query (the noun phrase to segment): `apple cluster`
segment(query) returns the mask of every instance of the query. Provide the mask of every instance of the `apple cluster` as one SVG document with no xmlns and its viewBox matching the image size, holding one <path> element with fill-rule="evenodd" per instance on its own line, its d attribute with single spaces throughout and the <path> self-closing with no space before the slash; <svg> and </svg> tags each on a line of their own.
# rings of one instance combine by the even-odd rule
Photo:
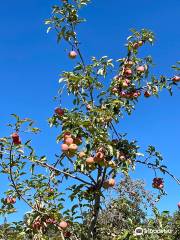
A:
<svg viewBox="0 0 180 240">
<path fill-rule="evenodd" d="M 16 199 L 17 198 L 13 197 L 10 196 L 6 198 L 5 201 L 6 204 L 15 204 L 16 203 Z"/>
<path fill-rule="evenodd" d="M 102 147 L 98 149 L 94 156 L 92 156 L 86 157 L 86 153 L 84 152 L 80 152 L 79 155 L 80 158 L 85 158 L 85 161 L 86 165 L 90 171 L 91 170 L 96 169 L 96 165 L 109 167 L 114 168 L 116 168 L 116 165 L 114 161 L 107 161 L 106 159 L 105 152 L 105 151 Z M 103 187 L 107 189 L 107 188 L 114 187 L 115 185 L 115 180 L 113 179 L 109 179 L 103 183 Z"/>
<path fill-rule="evenodd" d="M 68 222 L 64 221 L 61 221 L 59 224 L 58 221 L 53 218 L 49 217 L 44 220 L 44 221 L 39 217 L 38 217 L 33 221 L 32 228 L 35 230 L 40 230 L 43 226 L 47 226 L 47 224 L 53 225 L 57 227 L 61 230 L 65 231 L 68 227 L 69 226 Z M 42 223 L 45 222 L 45 225 Z"/>
<path fill-rule="evenodd" d="M 72 136 L 73 135 L 69 132 L 65 132 L 63 138 L 64 138 L 63 142 L 64 141 L 62 145 L 61 146 L 61 150 L 69 157 L 73 157 L 76 153 L 78 149 L 78 144 L 79 146 L 82 142 L 82 140 L 80 136 L 76 137 L 76 138 Z"/>
<path fill-rule="evenodd" d="M 137 97 L 141 96 L 141 92 L 134 87 L 132 83 L 132 78 L 135 70 L 138 77 L 142 77 L 146 71 L 146 66 L 142 65 L 137 66 L 136 69 L 133 69 L 135 64 L 133 61 L 129 60 L 126 59 L 123 64 L 123 68 L 120 74 L 114 77 L 114 85 L 112 89 L 111 90 L 112 93 L 115 94 L 117 93 L 121 98 L 134 99 L 139 98 Z M 147 91 L 145 94 L 147 96 L 151 94 L 149 92 L 147 95 Z"/>
</svg>

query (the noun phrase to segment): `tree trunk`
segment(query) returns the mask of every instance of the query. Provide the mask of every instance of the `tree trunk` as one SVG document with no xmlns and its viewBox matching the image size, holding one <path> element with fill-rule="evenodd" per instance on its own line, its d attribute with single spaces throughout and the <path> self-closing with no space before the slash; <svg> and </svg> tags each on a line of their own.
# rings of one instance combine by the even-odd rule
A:
<svg viewBox="0 0 180 240">
<path fill-rule="evenodd" d="M 100 193 L 95 196 L 95 200 L 93 212 L 93 216 L 91 221 L 88 233 L 88 239 L 91 240 L 89 239 L 95 240 L 96 236 L 96 232 L 95 229 L 99 213 L 100 207 L 100 197 L 101 199 Z"/>
</svg>

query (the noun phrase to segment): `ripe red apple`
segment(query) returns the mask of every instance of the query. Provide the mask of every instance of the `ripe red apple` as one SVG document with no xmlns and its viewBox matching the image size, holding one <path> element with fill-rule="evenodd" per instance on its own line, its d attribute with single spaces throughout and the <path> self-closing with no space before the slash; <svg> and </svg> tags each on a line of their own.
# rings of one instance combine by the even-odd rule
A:
<svg viewBox="0 0 180 240">
<path fill-rule="evenodd" d="M 69 150 L 69 146 L 67 144 L 63 144 L 61 145 L 61 149 L 63 152 L 67 152 Z"/>
<path fill-rule="evenodd" d="M 115 181 L 112 177 L 110 180 L 109 178 L 109 187 L 114 187 L 115 185 Z"/>
<path fill-rule="evenodd" d="M 118 92 L 118 88 L 114 87 L 111 89 L 112 94 L 113 93 L 117 93 Z"/>
<path fill-rule="evenodd" d="M 69 56 L 71 59 L 75 59 L 77 56 L 76 50 L 75 52 L 74 50 L 69 52 Z"/>
<path fill-rule="evenodd" d="M 58 108 L 55 109 L 55 113 L 59 116 L 60 116 L 60 117 L 64 115 L 64 110 L 58 107 Z"/>
<path fill-rule="evenodd" d="M 115 180 L 112 178 L 104 182 L 103 187 L 106 189 L 112 187 L 116 186 L 115 185 Z"/>
<path fill-rule="evenodd" d="M 155 188 L 159 189 L 163 189 L 164 185 L 163 179 L 161 178 L 154 178 L 153 181 L 152 186 Z"/>
<path fill-rule="evenodd" d="M 14 204 L 16 203 L 16 198 L 14 197 L 11 199 L 11 203 Z"/>
<path fill-rule="evenodd" d="M 137 91 L 133 93 L 132 96 L 133 98 L 137 98 L 141 95 L 140 91 Z"/>
<path fill-rule="evenodd" d="M 18 133 L 14 133 L 10 136 L 12 136 L 13 141 L 15 141 L 19 140 L 19 136 Z"/>
<path fill-rule="evenodd" d="M 32 225 L 32 228 L 36 230 L 37 230 L 41 229 L 41 223 L 40 219 L 36 220 L 35 220 Z"/>
<path fill-rule="evenodd" d="M 122 91 L 121 91 L 119 95 L 121 96 L 119 97 L 126 98 L 127 94 L 126 92 Z"/>
<path fill-rule="evenodd" d="M 69 132 L 65 132 L 63 138 L 64 136 L 64 141 L 66 138 L 70 138 L 71 137 L 71 133 Z"/>
<path fill-rule="evenodd" d="M 135 93 L 133 93 L 133 97 L 136 98 L 138 97 L 138 95 L 135 91 Z"/>
<path fill-rule="evenodd" d="M 180 209 L 180 201 L 178 204 L 178 208 Z"/>
<path fill-rule="evenodd" d="M 62 221 L 59 223 L 59 227 L 64 230 L 68 227 L 68 223 L 64 221 Z"/>
<path fill-rule="evenodd" d="M 142 46 L 143 45 L 143 41 L 141 40 L 137 42 L 136 41 L 133 45 L 133 48 L 137 49 L 138 48 Z"/>
<path fill-rule="evenodd" d="M 64 143 L 68 145 L 71 145 L 73 142 L 74 141 L 73 138 L 69 137 L 67 137 L 66 139 L 65 137 Z"/>
<path fill-rule="evenodd" d="M 71 236 L 71 232 L 65 232 L 63 233 L 65 238 L 70 238 Z"/>
<path fill-rule="evenodd" d="M 20 145 L 21 144 L 21 140 L 18 140 L 13 142 L 15 146 L 16 145 Z"/>
<path fill-rule="evenodd" d="M 133 45 L 133 48 L 136 49 L 139 47 L 138 41 L 137 43 L 136 41 Z"/>
<path fill-rule="evenodd" d="M 83 152 L 80 152 L 79 155 L 80 158 L 82 158 L 86 156 L 87 155 Z"/>
<path fill-rule="evenodd" d="M 119 156 L 119 158 L 121 161 L 125 161 L 126 159 L 125 155 L 123 154 Z"/>
<path fill-rule="evenodd" d="M 138 45 L 141 46 L 143 45 L 143 41 L 141 39 L 139 42 L 138 40 Z"/>
<path fill-rule="evenodd" d="M 46 218 L 46 223 L 49 224 L 56 224 L 58 222 L 56 220 L 52 218 L 48 218 L 47 220 Z"/>
<path fill-rule="evenodd" d="M 69 147 L 69 151 L 71 152 L 75 152 L 78 148 L 79 147 L 75 144 L 70 144 Z"/>
<path fill-rule="evenodd" d="M 144 73 L 145 71 L 145 67 L 143 66 L 139 66 L 138 65 L 137 70 L 139 73 Z"/>
<path fill-rule="evenodd" d="M 175 82 L 180 82 L 180 76 L 175 76 L 171 79 Z"/>
<path fill-rule="evenodd" d="M 144 96 L 148 98 L 149 96 L 150 98 L 151 94 L 149 91 L 145 91 L 144 94 Z"/>
<path fill-rule="evenodd" d="M 130 83 L 130 80 L 129 79 L 125 79 L 124 81 L 123 79 L 122 85 L 124 88 L 128 87 Z"/>
<path fill-rule="evenodd" d="M 89 165 L 91 165 L 95 163 L 94 158 L 92 157 L 88 157 L 86 160 L 86 164 Z"/>
<path fill-rule="evenodd" d="M 13 140 L 14 145 L 20 145 L 21 143 L 20 137 L 19 137 L 18 133 L 13 133 L 11 136 Z"/>
<path fill-rule="evenodd" d="M 130 68 L 126 68 L 128 69 L 125 69 L 124 73 L 126 74 L 124 75 L 131 76 L 132 74 L 132 70 Z"/>
<path fill-rule="evenodd" d="M 94 160 L 96 162 L 100 162 L 104 160 L 104 153 L 101 151 L 100 151 L 96 153 Z"/>
</svg>

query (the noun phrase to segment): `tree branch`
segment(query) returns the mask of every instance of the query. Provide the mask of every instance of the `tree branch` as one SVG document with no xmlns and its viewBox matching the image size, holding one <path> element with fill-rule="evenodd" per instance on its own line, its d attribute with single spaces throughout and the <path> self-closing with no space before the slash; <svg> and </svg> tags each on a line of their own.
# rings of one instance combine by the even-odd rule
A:
<svg viewBox="0 0 180 240">
<path fill-rule="evenodd" d="M 163 172 L 169 175 L 170 176 L 180 185 L 180 180 L 177 178 L 167 170 L 163 168 L 160 166 L 159 167 L 155 164 L 151 163 L 148 163 L 144 161 L 138 160 L 134 160 L 134 162 L 139 163 L 145 165 L 147 165 L 149 168 L 158 169 Z"/>
<path fill-rule="evenodd" d="M 85 184 L 92 186 L 92 184 L 76 176 L 72 175 L 72 174 L 56 168 L 56 167 L 53 166 L 46 163 L 44 163 L 39 160 L 35 160 L 32 162 L 35 162 L 40 165 L 51 170 L 52 171 L 60 173 L 65 175 L 66 176 L 70 177 L 79 181 Z"/>
</svg>

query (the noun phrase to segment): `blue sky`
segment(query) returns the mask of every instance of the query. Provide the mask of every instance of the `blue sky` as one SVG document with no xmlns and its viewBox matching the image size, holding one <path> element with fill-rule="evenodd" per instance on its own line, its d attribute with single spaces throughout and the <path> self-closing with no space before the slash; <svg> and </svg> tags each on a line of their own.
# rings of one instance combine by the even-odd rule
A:
<svg viewBox="0 0 180 240">
<path fill-rule="evenodd" d="M 1 136 L 7 135 L 7 130 L 4 125 L 11 119 L 9 115 L 12 113 L 16 113 L 23 117 L 29 117 L 35 120 L 38 126 L 44 131 L 35 139 L 34 144 L 40 154 L 46 153 L 50 156 L 59 151 L 59 146 L 55 144 L 56 131 L 48 128 L 47 119 L 53 112 L 55 105 L 53 101 L 53 96 L 56 95 L 58 87 L 58 76 L 63 69 L 69 70 L 73 67 L 72 63 L 67 56 L 68 49 L 64 49 L 64 45 L 57 45 L 54 34 L 46 34 L 46 26 L 44 26 L 43 21 L 50 16 L 51 6 L 58 1 L 38 0 L 25 1 L 21 0 L 13 1 L 7 0 L 1 2 L 0 15 L 1 30 L 0 33 L 0 63 L 1 69 L 0 73 L 1 89 L 0 114 L 0 130 Z M 129 28 L 148 28 L 155 32 L 156 36 L 156 42 L 154 46 L 146 48 L 142 51 L 142 55 L 149 54 L 153 56 L 156 67 L 153 71 L 157 74 L 161 73 L 171 76 L 172 71 L 169 67 L 179 60 L 180 50 L 179 38 L 180 40 L 179 21 L 180 0 L 148 0 L 130 1 L 111 0 L 109 1 L 99 0 L 93 2 L 89 7 L 83 10 L 83 14 L 87 17 L 88 22 L 82 25 L 79 32 L 80 39 L 82 43 L 82 50 L 86 58 L 93 56 L 99 57 L 105 55 L 115 59 L 124 56 L 125 52 L 124 45 L 126 39 L 129 34 Z M 119 131 L 127 132 L 130 138 L 138 140 L 140 146 L 144 149 L 150 144 L 155 145 L 162 153 L 168 166 L 175 175 L 179 177 L 180 168 L 179 161 L 180 112 L 179 108 L 180 94 L 177 89 L 171 98 L 166 92 L 162 93 L 160 99 L 153 98 L 148 100 L 144 99 L 138 104 L 137 109 L 132 116 L 121 121 Z M 169 195 L 160 202 L 160 209 L 167 209 L 172 211 L 177 209 L 177 203 L 180 199 L 179 186 L 169 178 L 166 178 L 166 189 Z M 137 168 L 137 173 L 133 175 L 136 178 L 145 178 L 149 188 L 153 176 L 150 170 L 147 170 L 141 166 Z M 21 208 L 18 219 L 24 210 Z M 64 103 L 71 101 L 65 98 Z M 3 179 L 0 177 L 0 183 Z"/>
</svg>

